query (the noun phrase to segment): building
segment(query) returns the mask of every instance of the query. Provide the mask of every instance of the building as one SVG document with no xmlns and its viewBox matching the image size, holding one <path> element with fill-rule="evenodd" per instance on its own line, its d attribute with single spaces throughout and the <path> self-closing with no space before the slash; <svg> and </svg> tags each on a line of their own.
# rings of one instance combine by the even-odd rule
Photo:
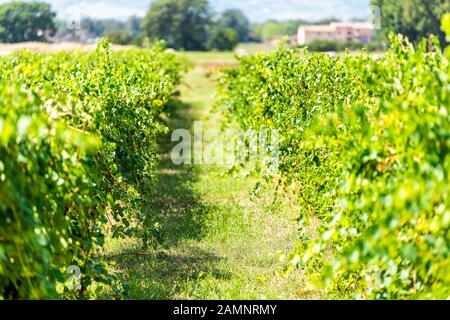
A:
<svg viewBox="0 0 450 320">
<path fill-rule="evenodd" d="M 338 42 L 359 41 L 363 43 L 367 43 L 373 39 L 374 27 L 371 23 L 361 22 L 334 22 L 328 25 L 304 25 L 299 27 L 298 32 L 298 45 L 306 45 L 316 40 L 326 40 Z"/>
<path fill-rule="evenodd" d="M 298 45 L 298 35 L 296 34 L 292 35 L 291 34 L 290 41 L 291 45 Z"/>
</svg>

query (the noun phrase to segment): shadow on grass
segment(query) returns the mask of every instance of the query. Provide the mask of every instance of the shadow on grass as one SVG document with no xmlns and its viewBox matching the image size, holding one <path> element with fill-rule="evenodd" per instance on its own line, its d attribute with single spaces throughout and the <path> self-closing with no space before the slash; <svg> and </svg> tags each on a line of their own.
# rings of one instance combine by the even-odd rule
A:
<svg viewBox="0 0 450 320">
<path fill-rule="evenodd" d="M 152 214 L 156 216 L 161 226 L 162 241 L 160 250 L 147 250 L 141 253 L 137 247 L 133 252 L 120 251 L 109 258 L 117 264 L 118 272 L 129 287 L 129 299 L 173 299 L 192 288 L 192 283 L 204 275 L 218 279 L 229 279 L 231 275 L 218 267 L 221 261 L 220 257 L 185 243 L 191 240 L 200 240 L 205 236 L 207 220 L 216 208 L 204 204 L 193 189 L 196 181 L 196 170 L 194 166 L 178 166 L 172 163 L 170 156 L 171 149 L 176 142 L 171 142 L 171 132 L 177 128 L 191 128 L 195 119 L 189 118 L 190 110 L 190 105 L 180 105 L 168 124 L 170 130 L 168 134 L 162 137 L 159 142 L 159 151 L 161 159 L 158 166 L 157 179 L 152 191 L 147 198 Z"/>
<path fill-rule="evenodd" d="M 191 296 L 198 280 L 205 276 L 220 280 L 230 280 L 232 275 L 228 272 L 218 267 L 222 258 L 198 248 L 189 248 L 189 250 L 179 252 L 176 250 L 156 253 L 155 252 L 144 255 L 130 255 L 123 253 L 117 257 L 120 269 L 125 271 L 123 274 L 123 281 L 129 285 L 128 299 L 145 300 L 172 300 L 181 297 Z"/>
<path fill-rule="evenodd" d="M 189 116 L 191 107 L 187 104 L 183 104 L 179 102 L 167 125 L 170 129 L 168 133 L 158 140 L 160 159 L 157 169 L 157 179 L 148 199 L 151 211 L 158 219 L 162 226 L 162 244 L 165 246 L 172 246 L 177 245 L 180 241 L 188 239 L 199 240 L 204 236 L 205 230 L 205 222 L 214 208 L 203 203 L 198 195 L 194 192 L 193 188 L 197 180 L 196 173 L 196 169 L 194 165 L 175 165 L 171 159 L 171 153 L 172 149 L 178 142 L 171 142 L 171 133 L 176 129 L 192 128 L 194 119 Z"/>
</svg>

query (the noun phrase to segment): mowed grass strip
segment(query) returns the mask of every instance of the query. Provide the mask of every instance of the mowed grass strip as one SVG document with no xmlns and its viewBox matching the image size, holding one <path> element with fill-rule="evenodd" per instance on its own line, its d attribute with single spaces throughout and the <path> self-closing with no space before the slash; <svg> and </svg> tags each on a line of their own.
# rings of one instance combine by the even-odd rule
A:
<svg viewBox="0 0 450 320">
<path fill-rule="evenodd" d="M 104 254 L 116 263 L 116 270 L 129 286 L 129 298 L 134 299 L 304 299 L 318 297 L 318 293 L 303 281 L 301 271 L 287 274 L 283 273 L 285 266 L 281 258 L 292 250 L 296 237 L 296 206 L 280 196 L 275 199 L 276 187 L 244 173 L 226 174 L 227 168 L 219 165 L 177 166 L 170 161 L 170 134 L 162 140 L 158 179 L 154 191 L 149 200 L 161 223 L 163 243 L 160 247 L 143 251 L 140 243 L 132 239 L 110 242 Z M 193 121 L 200 120 L 204 122 L 204 130 L 220 127 L 220 117 L 211 112 L 214 95 L 214 85 L 208 77 L 212 66 L 236 63 L 230 53 L 181 53 L 191 61 L 192 68 L 180 89 L 183 104 L 170 124 L 171 128 L 191 128 Z M 257 193 L 253 192 L 257 182 L 263 183 L 263 188 Z"/>
</svg>

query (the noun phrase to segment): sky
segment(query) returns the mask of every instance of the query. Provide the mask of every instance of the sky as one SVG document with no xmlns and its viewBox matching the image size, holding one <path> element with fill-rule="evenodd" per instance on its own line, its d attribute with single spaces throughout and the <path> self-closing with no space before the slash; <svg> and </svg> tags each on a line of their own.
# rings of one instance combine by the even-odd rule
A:
<svg viewBox="0 0 450 320">
<path fill-rule="evenodd" d="M 370 0 L 209 0 L 214 11 L 219 13 L 230 8 L 239 8 L 247 15 L 252 22 L 262 22 L 270 19 L 283 20 L 295 19 L 318 20 L 323 18 L 334 17 L 344 20 L 352 18 L 361 18 L 368 17 L 370 13 L 369 8 Z M 111 0 L 107 1 L 97 0 L 45 0 L 45 2 L 51 3 L 54 10 L 56 10 L 60 18 L 70 18 L 77 14 L 81 14 L 84 17 L 125 19 L 132 15 L 143 16 L 148 9 L 151 0 Z M 1 4 L 10 0 L 0 0 Z"/>
</svg>

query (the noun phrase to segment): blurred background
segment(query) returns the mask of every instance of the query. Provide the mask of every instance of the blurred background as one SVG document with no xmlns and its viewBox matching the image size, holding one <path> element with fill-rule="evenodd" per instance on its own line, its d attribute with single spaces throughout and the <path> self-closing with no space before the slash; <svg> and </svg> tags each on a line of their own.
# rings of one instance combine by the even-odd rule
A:
<svg viewBox="0 0 450 320">
<path fill-rule="evenodd" d="M 440 28 L 440 19 L 444 12 L 450 11 L 450 0 L 399 0 L 395 1 L 377 0 L 182 0 L 146 0 L 79 1 L 67 0 L 25 1 L 10 1 L 0 0 L 0 43 L 0 53 L 7 53 L 19 46 L 4 44 L 23 43 L 18 47 L 46 47 L 44 43 L 53 44 L 68 48 L 77 44 L 90 45 L 107 36 L 113 44 L 141 46 L 147 41 L 165 40 L 170 49 L 192 51 L 230 51 L 237 48 L 246 52 L 269 51 L 282 40 L 291 46 L 308 46 L 311 51 L 323 51 L 330 52 L 367 49 L 371 51 L 382 51 L 385 47 L 386 34 L 391 31 L 405 34 L 414 42 L 433 33 L 445 43 L 445 37 Z"/>
</svg>

